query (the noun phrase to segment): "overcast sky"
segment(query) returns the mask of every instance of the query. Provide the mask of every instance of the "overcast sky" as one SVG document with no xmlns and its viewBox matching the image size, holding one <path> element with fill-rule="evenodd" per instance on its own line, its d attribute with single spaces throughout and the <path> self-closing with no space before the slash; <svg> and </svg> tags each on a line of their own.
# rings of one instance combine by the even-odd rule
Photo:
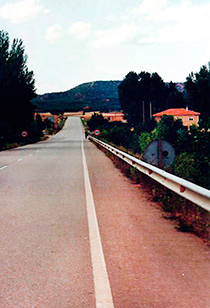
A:
<svg viewBox="0 0 210 308">
<path fill-rule="evenodd" d="M 122 80 L 129 71 L 134 71 L 138 73 L 142 71 L 157 72 L 165 82 L 184 82 L 191 71 L 196 72 L 210 61 L 210 0 L 95 0 L 0 0 L 0 29 L 8 31 L 11 42 L 15 37 L 23 40 L 28 58 L 28 68 L 34 71 L 36 81 L 37 93 L 40 94 L 48 92 L 64 91 L 84 82 L 99 80 Z"/>
</svg>

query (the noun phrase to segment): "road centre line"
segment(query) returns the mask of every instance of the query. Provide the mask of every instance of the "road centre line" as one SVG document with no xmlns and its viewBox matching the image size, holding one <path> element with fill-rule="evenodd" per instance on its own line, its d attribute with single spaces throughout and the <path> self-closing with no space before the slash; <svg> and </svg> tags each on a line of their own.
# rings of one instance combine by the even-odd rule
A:
<svg viewBox="0 0 210 308">
<path fill-rule="evenodd" d="M 96 213 L 89 175 L 85 156 L 83 138 L 82 139 L 82 153 L 84 176 L 85 186 L 86 202 L 89 232 L 90 245 L 93 273 L 95 293 L 96 308 L 114 308 L 113 300 L 105 261 L 100 235 Z"/>
</svg>

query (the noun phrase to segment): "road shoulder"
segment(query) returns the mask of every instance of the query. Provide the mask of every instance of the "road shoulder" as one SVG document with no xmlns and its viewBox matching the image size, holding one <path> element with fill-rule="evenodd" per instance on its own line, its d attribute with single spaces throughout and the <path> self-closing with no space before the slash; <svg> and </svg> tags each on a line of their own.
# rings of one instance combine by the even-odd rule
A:
<svg viewBox="0 0 210 308">
<path fill-rule="evenodd" d="M 85 141 L 85 149 L 91 184 L 94 197 L 104 253 L 114 300 L 115 308 L 145 307 L 160 308 L 195 307 L 210 308 L 209 290 L 210 273 L 209 268 L 209 250 L 201 240 L 192 234 L 177 232 L 172 222 L 164 219 L 161 211 L 153 201 L 149 200 L 146 192 L 141 188 L 134 185 L 122 174 L 104 154 L 88 141 Z"/>
</svg>

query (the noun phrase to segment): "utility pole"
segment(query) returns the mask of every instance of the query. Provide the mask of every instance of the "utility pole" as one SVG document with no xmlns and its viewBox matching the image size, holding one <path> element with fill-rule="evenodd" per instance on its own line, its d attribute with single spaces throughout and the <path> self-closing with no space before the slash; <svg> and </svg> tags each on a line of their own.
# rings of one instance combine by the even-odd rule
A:
<svg viewBox="0 0 210 308">
<path fill-rule="evenodd" d="M 150 121 L 152 118 L 152 102 L 150 102 Z"/>
<path fill-rule="evenodd" d="M 143 100 L 142 104 L 143 110 L 143 122 L 145 122 L 145 105 Z"/>
</svg>

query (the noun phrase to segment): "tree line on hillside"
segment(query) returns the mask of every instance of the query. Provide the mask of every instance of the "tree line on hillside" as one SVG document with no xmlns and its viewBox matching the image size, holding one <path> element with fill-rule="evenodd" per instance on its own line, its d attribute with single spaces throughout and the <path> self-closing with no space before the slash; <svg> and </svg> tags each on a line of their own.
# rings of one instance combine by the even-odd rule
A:
<svg viewBox="0 0 210 308">
<path fill-rule="evenodd" d="M 52 93 L 48 93 L 43 95 L 39 95 L 33 100 L 33 104 L 35 105 L 37 110 L 41 111 L 60 112 L 69 111 L 71 112 L 83 110 L 94 111 L 99 110 L 105 112 L 111 110 L 120 110 L 120 104 L 118 94 L 118 86 L 120 83 L 120 81 L 96 81 L 82 84 L 70 90 L 63 92 Z"/>
<path fill-rule="evenodd" d="M 151 120 L 152 114 L 171 108 L 183 108 L 187 105 L 191 110 L 200 111 L 203 124 L 207 123 L 210 116 L 210 66 L 201 66 L 199 73 L 192 73 L 186 78 L 186 82 L 184 84 L 184 91 L 180 92 L 176 87 L 175 83 L 171 82 L 169 84 L 165 83 L 161 77 L 156 73 L 151 74 L 143 71 L 139 74 L 133 72 L 129 72 L 121 83 L 118 88 L 121 107 L 127 117 L 129 123 L 134 126 L 138 125 L 142 122 L 148 122 Z"/>
</svg>

